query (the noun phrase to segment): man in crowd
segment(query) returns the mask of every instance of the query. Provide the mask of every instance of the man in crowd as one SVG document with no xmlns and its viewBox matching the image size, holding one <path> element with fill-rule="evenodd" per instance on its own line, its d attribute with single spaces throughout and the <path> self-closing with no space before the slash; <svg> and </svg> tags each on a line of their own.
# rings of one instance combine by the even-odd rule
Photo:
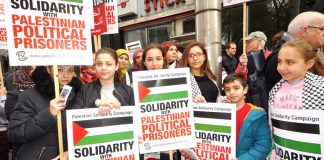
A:
<svg viewBox="0 0 324 160">
<path fill-rule="evenodd" d="M 268 93 L 276 83 L 283 77 L 278 73 L 277 68 L 278 63 L 277 61 L 278 57 L 278 53 L 283 43 L 287 41 L 295 39 L 304 40 L 309 42 L 316 48 L 322 48 L 324 44 L 324 14 L 322 13 L 312 11 L 304 12 L 298 15 L 292 20 L 288 26 L 288 29 L 277 42 L 274 48 L 272 53 L 267 60 L 267 64 L 265 68 L 265 75 L 267 82 L 266 86 Z"/>
<path fill-rule="evenodd" d="M 267 38 L 265 34 L 263 32 L 259 31 L 254 31 L 256 32 L 251 32 L 248 36 L 243 39 L 246 40 L 246 51 L 247 55 L 243 54 L 240 57 L 240 62 L 237 68 L 236 73 L 240 73 L 242 75 L 247 79 L 248 77 L 248 75 L 253 74 L 255 70 L 255 64 L 251 54 L 253 54 L 257 53 L 259 51 L 263 53 L 265 48 L 265 44 L 267 40 Z M 265 60 L 265 58 L 261 57 L 264 62 Z"/>
<path fill-rule="evenodd" d="M 260 31 L 256 31 L 251 33 L 246 37 L 244 39 L 247 45 L 246 48 L 247 55 L 243 53 L 240 57 L 240 64 L 235 73 L 239 73 L 245 77 L 248 81 L 249 86 L 247 95 L 247 100 L 248 102 L 259 106 L 265 109 L 266 113 L 268 110 L 268 93 L 266 92 L 266 88 L 264 84 L 265 82 L 263 72 L 264 67 L 266 62 L 265 59 L 265 44 L 267 40 L 266 35 Z"/>
<path fill-rule="evenodd" d="M 231 74 L 235 72 L 235 68 L 236 69 L 238 64 L 238 60 L 235 55 L 236 53 L 236 43 L 234 42 L 227 42 L 225 46 L 226 52 L 227 53 L 222 56 L 222 65 L 225 70 L 227 74 Z"/>
</svg>

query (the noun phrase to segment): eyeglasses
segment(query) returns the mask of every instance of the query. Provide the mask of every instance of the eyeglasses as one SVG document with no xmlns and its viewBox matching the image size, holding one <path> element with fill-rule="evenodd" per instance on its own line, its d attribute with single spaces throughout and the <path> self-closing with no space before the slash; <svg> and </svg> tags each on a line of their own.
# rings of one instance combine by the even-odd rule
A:
<svg viewBox="0 0 324 160">
<path fill-rule="evenodd" d="M 188 58 L 194 58 L 196 55 L 197 58 L 202 56 L 203 54 L 204 53 L 199 53 L 193 54 L 195 53 L 189 53 L 188 56 Z"/>
<path fill-rule="evenodd" d="M 324 27 L 320 27 L 312 26 L 308 26 L 306 27 L 318 29 L 322 31 L 324 30 Z"/>
</svg>

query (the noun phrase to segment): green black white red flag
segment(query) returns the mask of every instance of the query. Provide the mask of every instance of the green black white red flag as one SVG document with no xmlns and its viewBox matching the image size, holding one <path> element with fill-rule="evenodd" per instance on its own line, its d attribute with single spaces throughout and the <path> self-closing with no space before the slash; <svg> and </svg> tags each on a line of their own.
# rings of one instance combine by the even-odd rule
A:
<svg viewBox="0 0 324 160">
<path fill-rule="evenodd" d="M 98 108 L 89 109 L 69 110 L 67 112 L 68 145 L 69 149 L 69 159 L 84 159 L 112 160 L 118 158 L 131 160 L 138 159 L 138 140 L 136 122 L 137 122 L 136 117 L 135 110 L 134 106 L 124 107 L 124 106 L 119 110 L 113 110 L 110 114 L 106 116 L 102 116 L 98 114 Z"/>
</svg>

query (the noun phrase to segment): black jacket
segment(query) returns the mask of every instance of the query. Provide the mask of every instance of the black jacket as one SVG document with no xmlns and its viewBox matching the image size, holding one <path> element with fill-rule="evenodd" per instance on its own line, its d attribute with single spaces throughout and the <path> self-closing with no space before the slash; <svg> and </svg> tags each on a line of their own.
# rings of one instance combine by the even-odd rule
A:
<svg viewBox="0 0 324 160">
<path fill-rule="evenodd" d="M 102 85 L 101 84 L 99 80 L 97 80 L 88 84 L 84 84 L 81 88 L 79 93 L 77 95 L 72 108 L 74 109 L 91 108 L 96 108 L 95 102 L 97 99 L 101 99 L 101 95 L 100 94 Z M 114 85 L 115 89 L 113 92 L 113 94 L 116 98 L 121 104 L 123 106 L 134 105 L 134 96 L 132 88 L 126 85 L 119 82 L 115 82 Z"/>
<path fill-rule="evenodd" d="M 236 68 L 237 68 L 238 64 L 238 60 L 234 55 L 232 58 L 225 53 L 222 57 L 222 65 L 225 70 L 227 74 L 231 74 L 234 73 Z"/>
<path fill-rule="evenodd" d="M 266 82 L 267 93 L 269 93 L 271 90 L 275 85 L 278 82 L 282 79 L 282 77 L 277 70 L 278 60 L 278 54 L 281 47 L 286 41 L 282 40 L 278 40 L 278 41 L 274 47 L 272 52 L 267 59 L 267 62 L 264 73 L 265 74 Z"/>
<path fill-rule="evenodd" d="M 10 142 L 17 144 L 21 144 L 16 157 L 18 160 L 27 158 L 30 159 L 48 159 L 52 159 L 58 155 L 58 143 L 56 122 L 56 118 L 52 116 L 49 110 L 49 103 L 51 99 L 41 94 L 34 88 L 28 89 L 21 93 L 18 99 L 18 102 L 13 111 L 9 124 L 7 132 L 8 138 Z"/>
<path fill-rule="evenodd" d="M 10 120 L 7 131 L 9 141 L 15 144 L 19 144 L 19 148 L 16 155 L 16 159 L 21 160 L 28 159 L 35 160 L 42 159 L 46 160 L 54 158 L 59 154 L 58 139 L 56 117 L 53 117 L 50 112 L 49 107 L 50 100 L 52 100 L 52 96 L 45 95 L 37 89 L 36 85 L 34 88 L 28 89 L 23 91 L 19 96 L 18 101 L 12 112 Z M 81 86 L 81 81 L 75 78 L 70 82 L 70 86 L 76 87 L 76 90 L 78 90 L 77 86 Z M 67 109 L 71 104 L 74 99 L 75 90 L 73 90 L 69 96 L 67 104 Z M 63 139 L 66 140 L 65 118 L 62 118 L 63 126 Z M 62 117 L 66 117 L 64 115 L 64 110 L 62 113 Z M 66 149 L 67 145 L 64 146 Z"/>
<path fill-rule="evenodd" d="M 4 74 L 4 86 L 5 86 L 7 91 L 10 91 L 15 89 L 16 87 L 13 83 L 13 82 L 15 71 L 13 70 L 14 71 L 10 71 Z"/>
<path fill-rule="evenodd" d="M 5 113 L 8 120 L 10 120 L 10 117 L 16 104 L 17 104 L 17 101 L 19 96 L 22 91 L 17 89 L 16 89 L 9 91 L 7 94 L 7 98 L 5 104 Z"/>
</svg>

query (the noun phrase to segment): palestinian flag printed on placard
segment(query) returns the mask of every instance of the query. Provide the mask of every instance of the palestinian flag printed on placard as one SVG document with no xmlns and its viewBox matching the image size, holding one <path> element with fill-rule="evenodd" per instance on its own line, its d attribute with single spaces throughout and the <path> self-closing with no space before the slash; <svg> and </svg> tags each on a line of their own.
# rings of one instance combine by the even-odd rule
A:
<svg viewBox="0 0 324 160">
<path fill-rule="evenodd" d="M 186 77 L 178 77 L 180 78 L 161 79 L 157 80 L 139 81 L 138 84 L 139 98 L 139 102 L 142 103 L 152 102 L 168 100 L 179 99 L 188 98 L 188 94 L 187 83 Z"/>
<path fill-rule="evenodd" d="M 193 147 L 195 146 L 194 137 L 194 129 L 192 101 L 191 93 L 190 72 L 189 68 L 178 68 L 174 69 L 165 69 L 159 70 L 139 71 L 133 73 L 133 82 L 135 105 L 138 109 L 139 123 L 139 133 L 144 143 L 139 144 L 140 149 L 140 153 L 161 152 L 159 151 L 173 150 Z"/>
<path fill-rule="evenodd" d="M 127 125 L 131 125 L 133 124 L 133 120 L 131 116 L 127 116 L 129 117 L 122 117 L 110 118 L 100 119 L 88 120 L 76 121 L 72 122 L 73 129 L 74 145 L 75 146 L 82 146 L 91 144 L 108 143 L 106 142 L 120 141 L 130 139 L 134 138 L 133 137 L 133 131 L 129 129 Z M 124 128 L 128 128 L 124 131 L 112 133 L 106 133 L 105 129 L 119 128 L 117 127 Z M 101 132 L 104 131 L 104 133 Z"/>
<path fill-rule="evenodd" d="M 271 108 L 272 126 L 274 130 L 273 138 L 275 145 L 276 158 L 281 159 L 319 159 L 324 158 L 324 144 L 323 129 L 322 125 L 324 125 L 324 111 L 298 110 L 275 109 Z"/>
<path fill-rule="evenodd" d="M 135 123 L 133 117 L 134 110 L 127 111 L 126 108 L 130 109 L 130 107 L 121 107 L 125 109 L 113 111 L 112 115 L 104 116 L 100 116 L 98 113 L 98 108 L 91 109 L 69 110 L 67 112 L 68 135 L 69 155 L 69 159 L 104 159 L 108 160 L 111 158 L 134 159 L 137 157 L 138 152 L 137 137 Z M 119 115 L 125 115 L 123 116 L 118 116 Z M 117 116 L 114 116 L 115 113 Z"/>
<path fill-rule="evenodd" d="M 194 105 L 194 114 L 197 146 L 194 150 L 199 159 L 220 159 L 229 160 L 236 157 L 235 149 L 236 141 L 236 114 L 235 105 L 231 104 L 200 103 Z"/>
</svg>

